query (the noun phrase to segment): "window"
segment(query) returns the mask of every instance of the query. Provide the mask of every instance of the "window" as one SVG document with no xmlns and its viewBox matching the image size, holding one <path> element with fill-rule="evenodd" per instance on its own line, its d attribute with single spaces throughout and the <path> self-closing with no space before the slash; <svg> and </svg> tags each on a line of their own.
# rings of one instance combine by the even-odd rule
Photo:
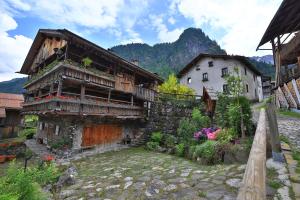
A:
<svg viewBox="0 0 300 200">
<path fill-rule="evenodd" d="M 209 67 L 213 67 L 213 61 L 209 61 L 208 64 Z"/>
<path fill-rule="evenodd" d="M 244 74 L 247 75 L 247 70 L 245 66 L 244 69 Z"/>
<path fill-rule="evenodd" d="M 55 127 L 55 135 L 59 135 L 59 132 L 60 128 L 57 124 Z"/>
<path fill-rule="evenodd" d="M 229 85 L 225 84 L 223 86 L 223 92 L 224 94 L 228 94 L 229 92 L 228 86 Z"/>
<path fill-rule="evenodd" d="M 192 80 L 190 76 L 187 80 L 187 83 L 190 84 L 191 84 Z"/>
<path fill-rule="evenodd" d="M 249 88 L 247 83 L 246 85 L 246 90 L 247 94 L 249 92 Z"/>
<path fill-rule="evenodd" d="M 203 80 L 201 81 L 208 81 L 208 73 L 203 73 Z"/>
<path fill-rule="evenodd" d="M 221 77 L 224 77 L 228 75 L 228 68 L 226 67 L 227 68 L 222 68 L 222 73 Z"/>
<path fill-rule="evenodd" d="M 196 71 L 199 71 L 200 70 L 200 66 L 197 66 L 196 69 Z"/>
</svg>

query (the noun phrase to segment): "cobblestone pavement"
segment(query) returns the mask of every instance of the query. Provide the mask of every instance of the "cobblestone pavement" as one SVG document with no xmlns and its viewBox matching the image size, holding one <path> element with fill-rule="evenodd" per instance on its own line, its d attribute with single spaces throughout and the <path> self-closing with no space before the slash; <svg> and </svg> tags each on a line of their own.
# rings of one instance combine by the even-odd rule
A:
<svg viewBox="0 0 300 200">
<path fill-rule="evenodd" d="M 141 148 L 132 148 L 116 152 L 110 152 L 94 156 L 71 162 L 78 169 L 78 175 L 76 184 L 62 189 L 61 193 L 55 194 L 56 199 L 81 199 L 121 199 L 187 199 L 191 200 L 196 199 L 235 199 L 244 171 L 245 165 L 227 165 L 203 166 L 197 163 L 171 155 L 146 151 Z"/>
<path fill-rule="evenodd" d="M 280 115 L 277 116 L 278 126 L 280 134 L 287 136 L 292 144 L 295 145 L 298 150 L 300 150 L 300 119 L 296 118 L 289 117 Z"/>
</svg>

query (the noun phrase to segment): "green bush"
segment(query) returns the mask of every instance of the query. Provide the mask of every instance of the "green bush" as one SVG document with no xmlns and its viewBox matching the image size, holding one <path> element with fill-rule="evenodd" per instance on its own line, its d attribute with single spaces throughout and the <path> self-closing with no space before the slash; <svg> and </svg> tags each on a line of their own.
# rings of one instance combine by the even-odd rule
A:
<svg viewBox="0 0 300 200">
<path fill-rule="evenodd" d="M 15 162 L 11 162 L 7 171 L 7 175 L 0 177 L 0 200 L 7 200 L 5 199 L 14 200 L 40 200 L 47 199 L 47 197 L 42 190 L 41 187 L 49 183 L 53 183 L 57 179 L 59 174 L 57 168 L 52 164 L 48 165 L 46 164 L 40 167 L 28 167 L 26 171 L 15 164 Z"/>
<path fill-rule="evenodd" d="M 37 130 L 35 129 L 37 128 L 27 128 L 23 129 L 21 132 L 20 130 L 19 136 L 22 137 L 26 138 L 27 139 L 32 139 L 34 135 L 35 135 Z"/>
<path fill-rule="evenodd" d="M 228 104 L 229 106 L 232 100 L 229 96 L 222 94 L 218 94 L 218 100 L 216 104 L 215 114 L 217 125 L 223 128 L 228 127 L 229 127 L 229 123 L 228 108 Z"/>
<path fill-rule="evenodd" d="M 176 142 L 176 137 L 174 136 L 169 134 L 165 134 L 164 137 L 164 146 L 168 148 L 173 148 L 175 146 Z"/>
<path fill-rule="evenodd" d="M 188 158 L 193 159 L 194 159 L 195 155 L 196 145 L 193 145 L 189 147 L 188 154 Z"/>
<path fill-rule="evenodd" d="M 163 136 L 162 136 L 161 132 L 153 132 L 151 135 L 151 141 L 154 142 L 160 143 L 162 139 Z"/>
<path fill-rule="evenodd" d="M 216 152 L 216 148 L 218 143 L 215 141 L 207 140 L 207 141 L 201 144 L 196 146 L 195 151 L 195 153 L 197 157 L 201 157 L 204 162 L 208 164 L 212 164 L 215 163 Z"/>
<path fill-rule="evenodd" d="M 153 151 L 153 150 L 157 150 L 159 146 L 159 143 L 157 142 L 147 142 L 146 145 L 146 149 Z"/>
<path fill-rule="evenodd" d="M 235 130 L 231 128 L 227 129 L 225 129 L 227 128 L 223 129 L 218 133 L 217 137 L 217 141 L 221 143 L 225 143 L 224 144 L 228 143 L 233 140 L 237 137 L 237 134 Z"/>
<path fill-rule="evenodd" d="M 189 144 L 193 138 L 193 133 L 197 131 L 197 129 L 194 123 L 190 120 L 186 118 L 185 118 L 181 120 L 179 124 L 179 128 L 177 130 L 178 137 L 180 142 L 185 144 Z"/>
<path fill-rule="evenodd" d="M 181 143 L 175 146 L 176 152 L 175 150 L 176 154 L 177 155 L 183 157 L 184 156 L 185 144 L 183 143 Z"/>
<path fill-rule="evenodd" d="M 195 125 L 197 129 L 198 130 L 202 128 L 207 127 L 210 125 L 210 118 L 207 116 L 203 115 L 199 109 L 198 108 L 194 108 L 192 112 L 192 119 L 195 124 Z"/>
</svg>

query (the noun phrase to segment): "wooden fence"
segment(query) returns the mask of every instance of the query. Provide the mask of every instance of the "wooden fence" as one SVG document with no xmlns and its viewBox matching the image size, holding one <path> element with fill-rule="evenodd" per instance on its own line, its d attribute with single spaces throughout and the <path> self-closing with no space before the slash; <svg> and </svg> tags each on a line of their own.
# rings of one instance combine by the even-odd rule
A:
<svg viewBox="0 0 300 200">
<path fill-rule="evenodd" d="M 266 199 L 266 168 L 267 148 L 270 146 L 272 147 L 272 151 L 273 159 L 277 161 L 284 161 L 281 152 L 279 138 L 277 122 L 275 109 L 273 104 L 267 104 L 266 109 L 264 108 L 261 109 L 256 131 L 252 146 L 248 160 L 242 183 L 240 187 L 237 199 L 240 200 L 262 200 Z M 271 145 L 268 145 L 269 142 Z"/>
</svg>

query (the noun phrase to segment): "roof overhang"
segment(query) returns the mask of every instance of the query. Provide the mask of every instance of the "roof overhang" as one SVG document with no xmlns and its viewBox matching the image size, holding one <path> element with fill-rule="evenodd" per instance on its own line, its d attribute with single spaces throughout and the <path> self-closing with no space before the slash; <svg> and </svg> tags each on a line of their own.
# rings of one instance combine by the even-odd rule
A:
<svg viewBox="0 0 300 200">
<path fill-rule="evenodd" d="M 286 34 L 295 32 L 300 30 L 300 1 L 298 0 L 284 0 L 281 4 L 275 15 L 270 23 L 263 36 L 257 48 L 257 49 L 261 46 L 274 39 L 279 36 Z"/>
<path fill-rule="evenodd" d="M 218 58 L 226 60 L 226 59 L 230 59 L 237 60 L 242 63 L 244 64 L 255 73 L 258 75 L 262 75 L 260 71 L 251 63 L 250 62 L 247 57 L 236 55 L 223 55 L 205 54 L 200 54 L 196 57 L 189 63 L 178 73 L 177 77 L 181 78 L 184 74 L 188 72 L 194 65 L 202 59 L 205 58 Z"/>
</svg>

